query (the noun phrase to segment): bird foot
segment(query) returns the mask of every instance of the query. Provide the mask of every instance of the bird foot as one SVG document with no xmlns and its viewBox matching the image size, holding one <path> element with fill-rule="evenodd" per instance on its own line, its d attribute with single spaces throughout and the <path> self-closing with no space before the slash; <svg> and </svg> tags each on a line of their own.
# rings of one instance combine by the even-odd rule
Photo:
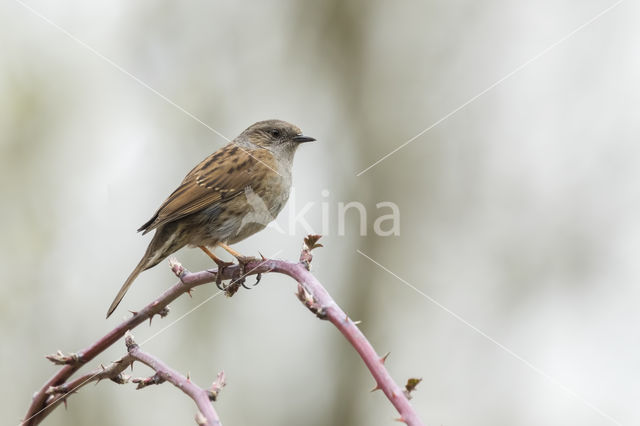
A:
<svg viewBox="0 0 640 426">
<path fill-rule="evenodd" d="M 238 269 L 234 273 L 230 282 L 227 286 L 223 287 L 226 296 L 231 297 L 239 290 L 240 286 L 244 287 L 246 290 L 251 288 L 245 285 L 246 277 L 246 264 L 257 259 L 245 256 L 237 255 L 239 256 L 235 256 L 238 262 Z"/>
<path fill-rule="evenodd" d="M 246 266 L 248 263 L 262 260 L 255 257 L 241 255 L 241 254 L 227 245 L 223 243 L 219 243 L 217 244 L 237 259 L 239 266 L 239 273 L 237 278 L 232 282 L 238 282 L 243 287 L 247 289 L 252 288 L 245 285 L 246 270 Z M 261 280 L 259 275 L 254 286 Z"/>
<path fill-rule="evenodd" d="M 218 270 L 216 274 L 216 286 L 221 290 L 225 290 L 224 286 L 222 284 L 222 276 L 225 268 L 226 268 L 233 265 L 233 262 L 229 262 L 221 261 L 222 262 L 218 263 L 217 262 Z"/>
<path fill-rule="evenodd" d="M 242 269 L 244 269 L 248 263 L 258 261 L 262 260 L 256 257 L 248 256 L 237 256 L 236 258 L 238 262 Z"/>
<path fill-rule="evenodd" d="M 226 290 L 222 285 L 222 274 L 225 268 L 233 265 L 233 263 L 224 261 L 216 256 L 209 250 L 204 246 L 199 246 L 200 249 L 210 258 L 214 261 L 218 267 L 218 270 L 216 274 L 216 286 L 221 290 Z"/>
<path fill-rule="evenodd" d="M 252 262 L 258 261 L 259 259 L 255 257 L 238 255 L 239 256 L 235 256 L 238 262 L 239 268 L 238 273 L 238 277 L 233 280 L 246 289 L 252 288 L 245 285 L 247 272 L 246 271 L 246 265 Z"/>
<path fill-rule="evenodd" d="M 222 274 L 225 268 L 233 265 L 233 263 L 224 261 L 216 256 L 204 246 L 199 247 L 218 265 L 218 271 L 216 275 L 216 284 L 219 289 L 226 292 L 227 296 L 231 296 L 236 293 L 240 286 L 248 289 L 252 288 L 245 284 L 246 278 L 246 265 L 250 263 L 263 260 L 250 256 L 245 256 L 227 246 L 226 244 L 218 243 L 218 245 L 230 253 L 238 262 L 239 267 L 236 273 L 235 272 L 229 285 L 225 286 L 222 285 Z M 254 286 L 259 283 L 261 276 L 262 275 L 258 274 Z"/>
</svg>

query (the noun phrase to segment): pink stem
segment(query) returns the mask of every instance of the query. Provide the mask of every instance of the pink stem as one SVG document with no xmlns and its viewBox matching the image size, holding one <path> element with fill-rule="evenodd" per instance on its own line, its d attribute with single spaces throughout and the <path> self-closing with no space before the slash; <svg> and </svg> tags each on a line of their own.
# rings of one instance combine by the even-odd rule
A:
<svg viewBox="0 0 640 426">
<path fill-rule="evenodd" d="M 127 337 L 127 346 L 129 354 L 135 359 L 145 364 L 154 370 L 160 378 L 171 383 L 190 397 L 196 404 L 200 412 L 206 420 L 206 425 L 221 425 L 220 419 L 214 409 L 207 391 L 199 387 L 189 379 L 171 368 L 166 364 L 152 355 L 141 350 L 131 337 Z"/>
<path fill-rule="evenodd" d="M 401 417 L 397 419 L 411 426 L 423 425 L 402 389 L 396 384 L 384 366 L 384 359 L 380 357 L 364 335 L 356 325 L 334 301 L 319 281 L 305 267 L 302 263 L 276 262 L 272 264 L 274 272 L 282 272 L 299 282 L 307 292 L 311 294 L 315 302 L 313 310 L 318 312 L 318 316 L 328 319 L 345 337 L 358 353 L 370 371 L 376 382 L 376 389 L 382 390 L 389 400 L 398 411 Z"/>
<path fill-rule="evenodd" d="M 384 359 L 379 357 L 372 346 L 355 324 L 334 301 L 323 286 L 307 269 L 311 259 L 310 249 L 304 249 L 301 255 L 301 263 L 267 259 L 251 261 L 245 265 L 245 276 L 271 272 L 283 273 L 296 280 L 309 295 L 311 301 L 306 305 L 320 317 L 327 319 L 344 335 L 361 357 L 377 383 L 377 388 L 381 389 L 400 414 L 399 420 L 412 426 L 423 424 L 418 417 L 405 394 L 393 380 L 384 366 Z M 190 273 L 174 266 L 173 270 L 180 275 L 181 281 L 165 291 L 162 295 L 116 327 L 90 346 L 79 352 L 77 361 L 63 366 L 52 378 L 48 380 L 34 396 L 22 424 L 31 426 L 39 424 L 66 395 L 50 398 L 47 392 L 48 388 L 62 385 L 82 366 L 93 359 L 117 341 L 128 331 L 163 311 L 166 306 L 182 294 L 197 286 L 216 281 L 217 271 L 205 271 Z M 241 271 L 239 265 L 223 269 L 222 279 L 230 279 Z"/>
</svg>

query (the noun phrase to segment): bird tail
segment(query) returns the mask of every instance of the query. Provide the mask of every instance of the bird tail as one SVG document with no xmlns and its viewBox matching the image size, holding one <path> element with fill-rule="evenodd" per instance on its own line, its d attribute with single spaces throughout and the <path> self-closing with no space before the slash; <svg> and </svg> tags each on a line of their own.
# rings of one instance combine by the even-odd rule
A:
<svg viewBox="0 0 640 426">
<path fill-rule="evenodd" d="M 148 268 L 147 263 L 148 260 L 146 256 L 141 259 L 139 263 L 129 276 L 125 282 L 120 289 L 115 298 L 111 304 L 108 310 L 106 317 L 108 318 L 114 311 L 122 300 L 126 293 L 133 283 L 139 274 L 143 271 Z"/>
<path fill-rule="evenodd" d="M 107 318 L 111 315 L 121 301 L 128 290 L 141 272 L 158 264 L 169 255 L 183 247 L 186 242 L 178 236 L 181 234 L 175 225 L 168 224 L 157 229 L 144 255 L 136 267 L 131 273 L 119 291 L 108 310 L 107 314 Z"/>
<path fill-rule="evenodd" d="M 141 272 L 158 264 L 171 253 L 177 250 L 177 248 L 164 246 L 158 247 L 159 242 L 164 237 L 156 232 L 143 257 L 122 286 L 116 296 L 109 308 L 106 317 L 108 318 L 113 312 L 119 304 L 137 277 Z M 163 250 L 167 248 L 172 251 Z"/>
</svg>

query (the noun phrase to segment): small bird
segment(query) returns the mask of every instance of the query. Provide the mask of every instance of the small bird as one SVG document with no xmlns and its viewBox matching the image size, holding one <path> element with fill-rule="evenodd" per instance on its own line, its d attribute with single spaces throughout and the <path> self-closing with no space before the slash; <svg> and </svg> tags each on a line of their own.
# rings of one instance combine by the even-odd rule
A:
<svg viewBox="0 0 640 426">
<path fill-rule="evenodd" d="M 242 262 L 244 258 L 227 246 L 240 241 L 261 230 L 278 215 L 288 199 L 292 182 L 291 172 L 294 155 L 299 144 L 316 140 L 303 134 L 298 127 L 280 120 L 268 120 L 255 123 L 228 144 L 206 158 L 188 173 L 180 185 L 164 202 L 152 217 L 138 229 L 143 235 L 155 229 L 155 233 L 143 257 L 122 286 L 108 310 L 107 318 L 112 314 L 138 275 L 143 271 L 156 265 L 168 256 L 185 246 L 199 247 L 221 267 L 229 266 L 210 252 L 207 247 L 221 246 Z"/>
</svg>

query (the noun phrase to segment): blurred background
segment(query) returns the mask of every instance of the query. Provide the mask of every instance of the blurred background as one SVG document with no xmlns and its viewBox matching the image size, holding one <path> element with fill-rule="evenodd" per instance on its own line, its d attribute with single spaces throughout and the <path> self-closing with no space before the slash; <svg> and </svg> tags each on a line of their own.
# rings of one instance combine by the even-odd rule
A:
<svg viewBox="0 0 640 426">
<path fill-rule="evenodd" d="M 294 217 L 310 202 L 305 218 L 312 230 L 321 232 L 325 204 L 329 227 L 314 260 L 313 271 L 366 334 L 380 354 L 392 351 L 386 366 L 402 386 L 409 377 L 423 377 L 412 402 L 426 425 L 585 425 L 638 424 L 640 261 L 640 38 L 638 2 L 590 1 L 346 1 L 298 2 L 289 0 L 242 3 L 228 1 L 50 2 L 4 1 L 0 7 L 0 187 L 2 191 L 0 265 L 4 277 L 0 292 L 1 373 L 0 402 L 5 424 L 19 424 L 34 392 L 57 370 L 42 357 L 57 350 L 79 351 L 176 281 L 165 263 L 141 275 L 111 319 L 103 319 L 107 307 L 151 239 L 135 233 L 194 165 L 227 142 L 184 110 L 231 139 L 258 119 L 279 118 L 296 124 L 319 141 L 299 149 L 294 168 L 295 195 L 277 220 L 284 233 L 272 227 L 235 246 L 242 253 L 296 260 L 307 229 Z M 380 392 L 368 393 L 375 383 L 359 358 L 333 326 L 315 319 L 294 297 L 295 284 L 285 276 L 269 275 L 254 289 L 228 298 L 217 296 L 142 347 L 205 387 L 224 369 L 228 384 L 215 406 L 225 425 L 392 425 L 397 413 Z M 194 403 L 168 384 L 139 391 L 108 382 L 85 388 L 47 418 L 45 425 L 193 424 Z M 210 284 L 173 303 L 171 316 L 133 331 L 141 342 L 218 291 Z M 375 206 L 387 200 L 400 208 L 400 236 L 378 236 L 372 231 L 375 219 L 390 212 Z M 367 235 L 360 235 L 358 214 L 349 210 L 344 236 L 337 231 L 338 204 L 360 201 L 367 209 Z M 177 256 L 193 272 L 212 266 L 200 250 L 184 249 Z M 87 371 L 124 355 L 123 343 L 86 366 Z M 433 124 L 439 124 L 361 175 L 357 174 Z M 138 364 L 133 376 L 149 376 L 151 371 Z M 359 253 L 357 249 L 393 272 L 400 280 Z"/>
</svg>

